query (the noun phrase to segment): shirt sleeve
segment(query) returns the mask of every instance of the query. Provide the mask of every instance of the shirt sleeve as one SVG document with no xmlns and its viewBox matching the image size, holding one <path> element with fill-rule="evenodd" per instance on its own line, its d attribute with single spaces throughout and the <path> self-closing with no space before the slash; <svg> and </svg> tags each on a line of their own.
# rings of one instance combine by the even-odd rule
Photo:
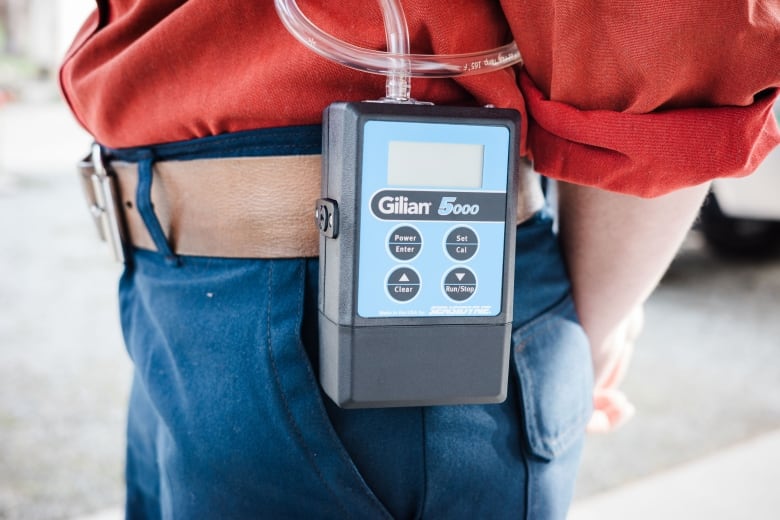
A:
<svg viewBox="0 0 780 520">
<path fill-rule="evenodd" d="M 532 158 L 537 171 L 556 179 L 649 198 L 720 177 L 744 176 L 752 172 L 780 140 L 780 133 L 772 109 L 780 84 L 780 2 L 775 0 L 659 2 L 649 1 L 596 3 L 570 0 L 530 0 L 524 3 L 504 1 L 504 11 L 526 62 L 518 81 L 528 112 L 527 154 Z"/>
</svg>

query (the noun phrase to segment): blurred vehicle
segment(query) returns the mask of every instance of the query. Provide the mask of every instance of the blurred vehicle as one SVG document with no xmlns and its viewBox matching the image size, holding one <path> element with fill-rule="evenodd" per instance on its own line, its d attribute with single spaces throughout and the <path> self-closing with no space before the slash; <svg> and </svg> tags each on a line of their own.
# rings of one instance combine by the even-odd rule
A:
<svg viewBox="0 0 780 520">
<path fill-rule="evenodd" d="M 762 163 L 754 174 L 744 178 L 715 180 L 711 192 L 701 211 L 699 226 L 708 244 L 717 252 L 733 256 L 761 256 L 770 255 L 780 252 L 780 147 L 776 147 Z M 775 117 L 780 121 L 780 100 L 774 104 Z"/>
</svg>

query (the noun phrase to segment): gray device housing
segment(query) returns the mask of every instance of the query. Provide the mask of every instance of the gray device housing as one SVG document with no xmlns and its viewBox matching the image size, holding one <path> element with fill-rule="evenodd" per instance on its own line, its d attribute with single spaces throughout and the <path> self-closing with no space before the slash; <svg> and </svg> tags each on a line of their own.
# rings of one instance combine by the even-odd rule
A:
<svg viewBox="0 0 780 520">
<path fill-rule="evenodd" d="M 364 102 L 356 103 L 338 103 L 327 106 L 323 116 L 322 199 L 318 202 L 317 215 L 320 224 L 319 311 L 319 362 L 320 382 L 326 394 L 341 408 L 356 408 L 491 403 L 502 402 L 506 399 L 512 319 L 516 215 L 515 174 L 517 169 L 520 117 L 518 111 L 506 109 Z M 509 143 L 503 273 L 502 309 L 496 317 L 361 317 L 357 312 L 358 261 L 360 234 L 362 144 L 364 123 L 371 120 L 404 121 L 474 125 L 505 126 L 509 131 Z"/>
</svg>

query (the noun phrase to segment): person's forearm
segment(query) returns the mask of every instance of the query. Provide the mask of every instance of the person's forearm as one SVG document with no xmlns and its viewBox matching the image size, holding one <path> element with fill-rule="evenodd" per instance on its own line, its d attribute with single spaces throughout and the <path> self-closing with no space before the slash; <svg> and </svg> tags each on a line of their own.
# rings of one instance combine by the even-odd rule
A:
<svg viewBox="0 0 780 520">
<path fill-rule="evenodd" d="M 679 248 L 696 215 L 709 186 L 704 185 L 686 189 L 658 198 L 644 199 L 566 183 L 559 183 L 560 237 L 572 281 L 573 294 L 579 317 L 592 345 L 596 375 L 602 376 L 611 353 L 603 352 L 609 334 L 639 305 L 645 301 L 657 284 Z"/>
</svg>

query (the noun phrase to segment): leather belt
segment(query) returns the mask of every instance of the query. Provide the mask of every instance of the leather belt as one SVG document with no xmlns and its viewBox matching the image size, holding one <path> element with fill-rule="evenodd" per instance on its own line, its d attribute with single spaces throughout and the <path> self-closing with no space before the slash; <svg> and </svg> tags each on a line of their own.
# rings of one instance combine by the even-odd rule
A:
<svg viewBox="0 0 780 520">
<path fill-rule="evenodd" d="M 179 255 L 243 258 L 284 258 L 317 256 L 319 252 L 319 231 L 314 219 L 315 201 L 320 197 L 321 155 L 296 155 L 154 162 L 151 197 L 154 210 L 173 252 Z M 109 233 L 99 220 L 115 209 L 121 240 L 135 247 L 155 251 L 156 247 L 137 208 L 138 164 L 114 161 L 108 164 L 105 172 L 101 177 L 94 153 L 91 160 L 84 160 L 79 166 L 92 212 L 104 237 Z M 536 173 L 525 165 L 517 173 L 517 223 L 525 221 L 545 204 Z M 111 181 L 107 188 L 117 197 L 114 203 L 103 201 L 101 209 L 100 193 L 96 194 L 96 178 Z"/>
</svg>

